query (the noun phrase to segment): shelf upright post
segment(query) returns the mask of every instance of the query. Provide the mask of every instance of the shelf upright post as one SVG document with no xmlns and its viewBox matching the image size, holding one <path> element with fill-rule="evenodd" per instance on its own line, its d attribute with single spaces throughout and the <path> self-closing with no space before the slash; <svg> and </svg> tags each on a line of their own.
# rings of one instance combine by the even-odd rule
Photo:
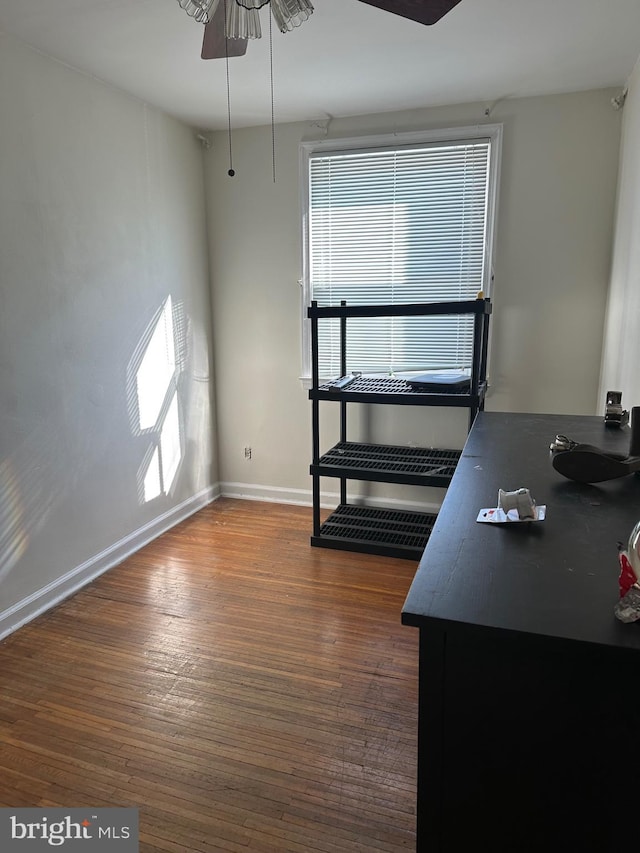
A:
<svg viewBox="0 0 640 853">
<path fill-rule="evenodd" d="M 311 348 L 312 370 L 312 388 L 317 391 L 319 384 L 319 363 L 318 330 L 317 301 L 313 299 L 309 313 L 311 324 Z M 319 400 L 314 396 L 312 400 L 312 456 L 314 465 L 318 464 L 320 456 L 319 423 Z M 320 476 L 313 473 L 312 478 L 313 531 L 314 537 L 320 537 Z"/>
<path fill-rule="evenodd" d="M 480 382 L 486 382 L 487 374 L 488 345 L 489 333 L 489 316 L 491 312 L 491 301 L 488 297 L 485 301 L 487 309 L 483 316 L 482 350 L 481 352 L 480 369 Z M 483 400 L 482 409 L 484 409 L 484 398 Z"/>
<path fill-rule="evenodd" d="M 480 365 L 482 349 L 482 342 L 484 326 L 484 314 L 479 309 L 484 307 L 484 299 L 478 299 L 476 302 L 474 317 L 473 353 L 472 362 L 471 387 L 472 402 L 469 411 L 469 430 L 471 429 L 478 411 L 478 402 L 479 386 L 481 377 L 480 372 Z"/>
<path fill-rule="evenodd" d="M 340 376 L 346 376 L 347 372 L 347 321 L 346 316 L 340 316 Z M 340 442 L 347 442 L 347 404 L 344 400 L 340 400 Z M 347 503 L 347 482 L 345 478 L 340 478 L 340 502 L 342 506 Z M 340 305 L 345 308 L 346 304 L 346 300 L 341 300 Z"/>
</svg>

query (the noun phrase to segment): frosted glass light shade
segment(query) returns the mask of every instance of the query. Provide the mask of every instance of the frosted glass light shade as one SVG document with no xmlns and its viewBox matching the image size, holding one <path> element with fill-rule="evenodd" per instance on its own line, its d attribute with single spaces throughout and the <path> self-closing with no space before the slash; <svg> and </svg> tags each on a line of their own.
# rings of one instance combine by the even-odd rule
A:
<svg viewBox="0 0 640 853">
<path fill-rule="evenodd" d="M 277 25 L 281 32 L 285 33 L 299 26 L 310 17 L 313 12 L 313 4 L 307 0 L 271 0 L 271 10 Z"/>
<path fill-rule="evenodd" d="M 232 38 L 255 39 L 262 37 L 259 13 L 259 8 L 247 8 L 234 0 L 227 0 L 227 38 Z"/>
<path fill-rule="evenodd" d="M 187 14 L 194 18 L 197 22 L 207 24 L 211 18 L 218 4 L 219 0 L 178 0 L 179 6 L 187 12 Z"/>
</svg>

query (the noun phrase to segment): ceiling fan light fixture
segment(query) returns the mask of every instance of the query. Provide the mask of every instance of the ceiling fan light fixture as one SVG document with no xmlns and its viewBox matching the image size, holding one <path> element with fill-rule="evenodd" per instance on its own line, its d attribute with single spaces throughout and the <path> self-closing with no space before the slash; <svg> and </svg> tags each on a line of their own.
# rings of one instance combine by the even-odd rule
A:
<svg viewBox="0 0 640 853">
<path fill-rule="evenodd" d="M 276 24 L 281 32 L 285 33 L 299 26 L 309 18 L 314 10 L 312 3 L 307 0 L 271 0 L 271 10 Z"/>
<path fill-rule="evenodd" d="M 212 17 L 219 0 L 178 0 L 179 6 L 186 11 L 188 15 L 194 18 L 197 22 L 207 24 Z"/>
</svg>

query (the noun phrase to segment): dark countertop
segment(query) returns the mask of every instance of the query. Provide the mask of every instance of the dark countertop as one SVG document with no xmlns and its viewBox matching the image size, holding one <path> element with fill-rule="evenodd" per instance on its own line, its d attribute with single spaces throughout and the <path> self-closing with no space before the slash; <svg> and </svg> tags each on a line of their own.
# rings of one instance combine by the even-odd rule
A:
<svg viewBox="0 0 640 853">
<path fill-rule="evenodd" d="M 573 483 L 552 469 L 548 446 L 558 432 L 611 452 L 628 453 L 631 429 L 606 428 L 602 417 L 481 412 L 474 423 L 402 611 L 402 623 L 418 627 L 444 625 L 449 629 L 468 625 L 640 650 L 640 624 L 622 624 L 612 613 L 618 597 L 618 541 L 625 543 L 640 516 L 640 476 L 635 475 L 594 485 Z M 538 505 L 547 504 L 547 520 L 531 524 L 497 525 L 476 523 L 480 508 L 497 506 L 498 489 L 512 490 L 526 486 Z"/>
</svg>

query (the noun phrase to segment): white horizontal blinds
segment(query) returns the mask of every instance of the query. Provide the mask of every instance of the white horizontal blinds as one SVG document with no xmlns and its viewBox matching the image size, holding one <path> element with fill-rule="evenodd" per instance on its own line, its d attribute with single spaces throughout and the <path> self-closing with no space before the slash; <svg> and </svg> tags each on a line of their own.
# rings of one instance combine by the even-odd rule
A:
<svg viewBox="0 0 640 853">
<path fill-rule="evenodd" d="M 309 246 L 311 295 L 321 305 L 337 305 L 344 299 L 348 305 L 410 303 L 475 299 L 484 282 L 490 142 L 486 139 L 389 149 L 346 151 L 311 155 L 309 170 Z M 381 318 L 348 320 L 347 368 L 373 372 L 470 366 L 472 352 L 473 318 L 447 316 L 431 318 Z M 333 376 L 339 373 L 339 323 L 323 320 L 320 324 L 320 375 Z"/>
</svg>

